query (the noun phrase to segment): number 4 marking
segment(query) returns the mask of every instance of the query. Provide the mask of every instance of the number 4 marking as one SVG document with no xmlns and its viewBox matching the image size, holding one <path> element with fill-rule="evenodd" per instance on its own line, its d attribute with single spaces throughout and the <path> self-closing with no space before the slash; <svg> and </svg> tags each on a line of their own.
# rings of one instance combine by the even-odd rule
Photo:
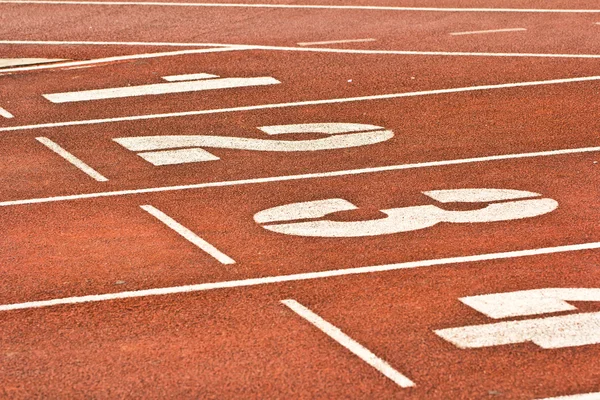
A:
<svg viewBox="0 0 600 400">
<path fill-rule="evenodd" d="M 515 321 L 510 321 L 438 330 L 433 331 L 439 336 L 461 348 L 477 348 L 519 343 L 532 342 L 542 348 L 551 349 L 596 344 L 600 343 L 600 312 L 594 312 Z M 551 288 L 492 294 L 461 298 L 462 302 L 479 311 L 493 318 L 525 316 L 575 310 L 577 309 L 566 301 L 600 301 L 600 288 Z"/>
</svg>

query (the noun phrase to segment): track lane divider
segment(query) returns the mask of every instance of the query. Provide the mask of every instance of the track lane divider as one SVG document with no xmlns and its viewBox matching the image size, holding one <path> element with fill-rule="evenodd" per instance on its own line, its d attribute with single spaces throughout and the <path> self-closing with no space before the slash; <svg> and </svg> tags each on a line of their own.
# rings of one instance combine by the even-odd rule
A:
<svg viewBox="0 0 600 400">
<path fill-rule="evenodd" d="M 7 132 L 48 128 L 89 125 L 130 121 L 134 121 L 214 114 L 247 111 L 296 107 L 333 104 L 392 99 L 447 94 L 515 88 L 573 83 L 600 81 L 600 76 L 588 76 L 586 77 L 564 78 L 539 81 L 533 81 L 485 85 L 465 87 L 408 92 L 341 98 L 265 104 L 218 109 L 200 110 L 154 114 L 87 120 L 71 121 L 7 127 L 0 128 L 0 132 Z"/>
<path fill-rule="evenodd" d="M 221 263 L 226 265 L 235 264 L 234 260 L 203 239 L 201 238 L 192 231 L 179 223 L 167 215 L 165 213 L 150 205 L 142 205 L 141 208 L 173 230 L 185 239 L 199 248 L 214 258 Z"/>
<path fill-rule="evenodd" d="M 388 6 L 350 5 L 323 5 L 301 4 L 285 4 L 235 3 L 196 3 L 174 2 L 163 2 L 117 1 L 79 1 L 49 0 L 1 0 L 0 4 L 38 4 L 61 5 L 78 5 L 89 6 L 93 5 L 104 6 L 138 6 L 171 7 L 201 7 L 252 8 L 297 9 L 343 10 L 397 11 L 449 12 L 475 12 L 479 13 L 483 12 L 520 13 L 600 13 L 599 9 L 548 9 L 504 8 L 467 8 L 445 7 L 422 7 Z"/>
<path fill-rule="evenodd" d="M 92 45 L 137 46 L 164 47 L 242 47 L 248 50 L 286 51 L 328 53 L 375 55 L 412 55 L 435 56 L 491 57 L 523 57 L 546 58 L 574 58 L 595 59 L 600 58 L 600 54 L 576 54 L 544 53 L 506 53 L 484 52 L 459 52 L 437 51 L 389 50 L 361 49 L 304 47 L 258 45 L 238 44 L 178 42 L 129 42 L 107 41 L 55 41 L 21 40 L 0 40 L 0 44 L 45 45 L 84 45 L 88 46 Z"/>
<path fill-rule="evenodd" d="M 467 263 L 517 258 L 580 251 L 600 249 L 600 242 L 565 245 L 552 247 L 483 254 L 406 262 L 399 263 L 361 267 L 273 276 L 207 283 L 121 292 L 71 297 L 0 305 L 0 311 L 7 311 L 51 307 L 61 305 L 68 305 L 97 302 L 111 301 L 115 300 L 176 294 L 200 292 L 219 289 L 248 287 L 287 282 L 295 282 L 318 279 L 393 271 L 399 270 Z"/>
<path fill-rule="evenodd" d="M 56 63 L 22 67 L 6 68 L 0 69 L 0 74 L 6 74 L 18 72 L 32 71 L 84 66 L 103 64 L 131 60 L 178 56 L 194 54 L 200 54 L 247 50 L 252 48 L 249 46 L 226 46 L 224 47 L 180 50 L 176 51 L 138 54 L 115 56 L 101 58 L 88 60 L 60 62 Z"/>
<path fill-rule="evenodd" d="M 187 190 L 255 184 L 336 177 L 404 170 L 465 164 L 483 162 L 565 155 L 600 152 L 600 147 L 588 147 L 586 148 L 578 148 L 525 153 L 498 155 L 469 158 L 396 165 L 324 172 L 260 178 L 254 178 L 230 181 L 210 182 L 186 185 L 170 186 L 103 192 L 57 196 L 41 198 L 1 201 L 0 207 L 56 202 L 108 197 Z"/>
<path fill-rule="evenodd" d="M 347 335 L 338 328 L 295 300 L 291 299 L 281 300 L 281 302 L 301 317 L 310 323 L 322 332 L 388 378 L 402 388 L 414 387 L 415 383 L 395 369 L 385 361 L 377 356 L 365 347 Z"/>
</svg>

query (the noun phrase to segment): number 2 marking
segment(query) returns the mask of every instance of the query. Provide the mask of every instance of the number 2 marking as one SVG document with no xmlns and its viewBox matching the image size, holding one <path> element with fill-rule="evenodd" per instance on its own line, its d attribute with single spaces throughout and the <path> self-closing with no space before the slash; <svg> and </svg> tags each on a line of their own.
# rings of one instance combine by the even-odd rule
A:
<svg viewBox="0 0 600 400">
<path fill-rule="evenodd" d="M 268 230 L 288 235 L 319 237 L 359 237 L 383 235 L 417 230 L 427 228 L 442 222 L 453 223 L 479 223 L 512 220 L 533 217 L 548 213 L 556 209 L 559 203 L 549 198 L 534 198 L 542 195 L 536 193 L 517 190 L 476 188 L 468 189 L 439 190 L 423 192 L 423 194 L 442 203 L 492 203 L 478 210 L 462 211 L 448 211 L 433 205 L 424 205 L 380 210 L 388 217 L 380 219 L 361 221 L 334 221 L 322 218 L 332 213 L 358 209 L 355 205 L 343 199 L 331 199 L 294 203 L 275 207 L 255 213 L 254 220 Z M 504 201 L 498 204 L 493 201 Z M 297 221 L 309 219 L 312 221 Z"/>
<path fill-rule="evenodd" d="M 329 135 L 329 137 L 307 140 L 280 140 L 200 135 L 176 135 L 133 137 L 115 138 L 114 140 L 129 150 L 137 152 L 139 156 L 156 166 L 220 160 L 217 156 L 203 149 L 203 147 L 273 152 L 303 152 L 349 148 L 379 143 L 388 140 L 394 136 L 393 132 L 374 125 L 347 123 L 309 123 L 305 124 L 266 126 L 258 128 L 269 135 L 312 133 L 319 133 Z"/>
</svg>

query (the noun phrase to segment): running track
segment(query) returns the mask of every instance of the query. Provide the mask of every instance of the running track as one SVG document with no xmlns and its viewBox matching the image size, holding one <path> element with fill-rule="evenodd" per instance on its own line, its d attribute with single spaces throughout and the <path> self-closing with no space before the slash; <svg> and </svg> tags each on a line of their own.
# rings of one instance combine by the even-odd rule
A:
<svg viewBox="0 0 600 400">
<path fill-rule="evenodd" d="M 0 398 L 215 398 L 600 399 L 600 116 L 600 9 L 596 1 L 436 0 L 271 1 L 251 2 L 25 1 L 1 0 L 0 5 L 0 216 Z"/>
</svg>

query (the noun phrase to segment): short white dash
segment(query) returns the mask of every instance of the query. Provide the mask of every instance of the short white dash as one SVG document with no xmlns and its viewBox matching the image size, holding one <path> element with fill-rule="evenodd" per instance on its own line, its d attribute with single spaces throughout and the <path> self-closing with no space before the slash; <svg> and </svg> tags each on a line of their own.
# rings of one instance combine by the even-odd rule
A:
<svg viewBox="0 0 600 400">
<path fill-rule="evenodd" d="M 507 32 L 526 31 L 526 28 L 506 28 L 505 29 L 483 30 L 479 31 L 475 31 L 455 32 L 449 34 L 451 35 L 459 35 L 480 34 L 490 33 Z"/>
<path fill-rule="evenodd" d="M 72 164 L 83 172 L 97 181 L 102 182 L 108 181 L 108 179 L 99 173 L 82 161 L 70 153 L 54 142 L 49 139 L 45 137 L 38 137 L 35 139 L 54 152 L 62 157 L 67 161 Z"/>
<path fill-rule="evenodd" d="M 0 116 L 1 116 L 8 119 L 15 117 L 9 112 L 3 108 L 0 107 Z"/>
<path fill-rule="evenodd" d="M 141 208 L 159 220 L 187 240 L 202 250 L 210 255 L 223 264 L 234 264 L 235 261 L 217 249 L 212 245 L 198 236 L 193 232 L 176 221 L 161 211 L 150 205 L 142 205 Z"/>
<path fill-rule="evenodd" d="M 345 334 L 341 330 L 293 299 L 282 300 L 282 303 L 334 340 L 354 354 L 388 378 L 401 387 L 405 388 L 415 386 L 414 382 L 393 368 L 385 361 L 374 354 L 369 350 Z"/>
<path fill-rule="evenodd" d="M 213 78 L 217 78 L 220 76 L 211 74 L 203 73 L 197 73 L 195 74 L 176 75 L 170 76 L 164 76 L 163 79 L 170 82 L 184 81 L 195 80 L 209 79 Z"/>
<path fill-rule="evenodd" d="M 376 41 L 376 39 L 371 38 L 368 38 L 364 39 L 356 39 L 336 40 L 328 41 L 306 42 L 300 42 L 296 45 L 303 46 L 319 45 L 336 44 L 350 43 L 371 42 Z"/>
</svg>

